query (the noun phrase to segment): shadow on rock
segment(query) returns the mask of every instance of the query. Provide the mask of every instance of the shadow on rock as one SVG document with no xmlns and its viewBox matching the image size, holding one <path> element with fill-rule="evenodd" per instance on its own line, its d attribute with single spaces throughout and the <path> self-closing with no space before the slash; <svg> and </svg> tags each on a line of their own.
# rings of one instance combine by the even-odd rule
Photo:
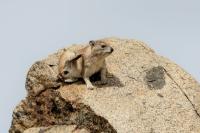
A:
<svg viewBox="0 0 200 133">
<path fill-rule="evenodd" d="M 106 83 L 104 84 L 101 83 L 101 79 L 100 72 L 97 73 L 90 77 L 90 79 L 93 84 L 99 88 L 108 87 L 124 87 L 124 83 L 123 85 L 122 83 L 118 77 L 112 74 L 109 74 L 107 77 Z M 78 81 L 70 83 L 63 83 L 63 85 L 75 84 L 78 85 L 85 84 L 84 80 L 80 78 Z"/>
</svg>

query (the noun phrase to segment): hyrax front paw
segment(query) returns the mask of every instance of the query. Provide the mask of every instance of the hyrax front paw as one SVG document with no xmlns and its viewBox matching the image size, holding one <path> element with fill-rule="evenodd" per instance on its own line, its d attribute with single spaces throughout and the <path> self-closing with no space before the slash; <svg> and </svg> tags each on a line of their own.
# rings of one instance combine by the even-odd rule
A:
<svg viewBox="0 0 200 133">
<path fill-rule="evenodd" d="M 87 86 L 87 89 L 91 90 L 96 89 L 96 87 L 92 85 L 88 85 L 90 86 Z"/>
</svg>

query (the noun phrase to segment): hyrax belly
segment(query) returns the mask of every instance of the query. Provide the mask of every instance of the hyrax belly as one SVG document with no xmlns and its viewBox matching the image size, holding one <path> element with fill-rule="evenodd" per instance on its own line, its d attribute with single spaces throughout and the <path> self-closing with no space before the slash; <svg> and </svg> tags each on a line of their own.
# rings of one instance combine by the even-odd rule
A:
<svg viewBox="0 0 200 133">
<path fill-rule="evenodd" d="M 92 62 L 94 63 L 89 63 L 86 68 L 85 71 L 85 76 L 90 77 L 101 70 L 104 64 L 103 60 L 102 62 L 94 62 L 96 63 Z"/>
</svg>

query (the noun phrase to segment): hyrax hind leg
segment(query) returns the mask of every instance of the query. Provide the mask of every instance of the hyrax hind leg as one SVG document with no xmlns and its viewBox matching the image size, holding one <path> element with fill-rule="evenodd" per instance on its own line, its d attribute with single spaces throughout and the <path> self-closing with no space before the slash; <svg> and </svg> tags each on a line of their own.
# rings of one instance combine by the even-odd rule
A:
<svg viewBox="0 0 200 133">
<path fill-rule="evenodd" d="M 101 81 L 99 82 L 95 82 L 98 84 L 106 84 L 107 83 L 106 80 L 106 75 L 107 71 L 106 67 L 104 67 L 100 69 L 101 79 Z M 88 89 L 95 89 L 96 87 L 92 85 L 91 80 L 90 82 L 90 77 L 86 75 L 83 77 L 83 78 L 85 82 Z"/>
<path fill-rule="evenodd" d="M 100 70 L 101 76 L 101 84 L 106 84 L 107 82 L 106 77 L 107 79 L 106 75 L 107 77 L 107 69 L 105 65 L 104 65 L 102 69 Z"/>
<path fill-rule="evenodd" d="M 108 72 L 107 65 L 106 67 L 106 63 L 104 60 L 104 64 L 100 71 L 101 73 L 101 84 L 106 84 L 107 82 L 107 78 L 113 78 L 114 76 L 112 73 Z"/>
<path fill-rule="evenodd" d="M 95 82 L 98 84 L 106 84 L 107 83 L 106 79 L 106 75 L 107 71 L 106 67 L 103 67 L 100 71 L 101 77 L 101 81 L 99 82 Z M 95 89 L 96 87 L 92 85 L 92 84 L 88 76 L 84 76 L 83 78 L 85 82 L 88 89 Z"/>
</svg>

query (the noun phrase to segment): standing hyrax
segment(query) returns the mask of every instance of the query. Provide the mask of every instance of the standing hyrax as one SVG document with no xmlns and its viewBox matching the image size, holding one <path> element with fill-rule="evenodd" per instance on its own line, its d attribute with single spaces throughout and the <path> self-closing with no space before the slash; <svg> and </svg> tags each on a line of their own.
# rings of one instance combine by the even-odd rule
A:
<svg viewBox="0 0 200 133">
<path fill-rule="evenodd" d="M 59 64 L 59 74 L 60 78 L 64 80 L 66 82 L 71 82 L 75 81 L 79 78 L 83 78 L 86 84 L 88 89 L 92 89 L 95 88 L 92 84 L 89 78 L 95 73 L 100 71 L 101 73 L 101 81 L 102 83 L 106 83 L 106 75 L 107 71 L 105 62 L 105 58 L 113 52 L 113 48 L 112 47 L 107 45 L 105 42 L 101 41 L 90 41 L 88 46 L 84 47 L 84 48 L 74 52 L 68 51 L 68 50 L 64 52 L 61 56 Z"/>
</svg>

